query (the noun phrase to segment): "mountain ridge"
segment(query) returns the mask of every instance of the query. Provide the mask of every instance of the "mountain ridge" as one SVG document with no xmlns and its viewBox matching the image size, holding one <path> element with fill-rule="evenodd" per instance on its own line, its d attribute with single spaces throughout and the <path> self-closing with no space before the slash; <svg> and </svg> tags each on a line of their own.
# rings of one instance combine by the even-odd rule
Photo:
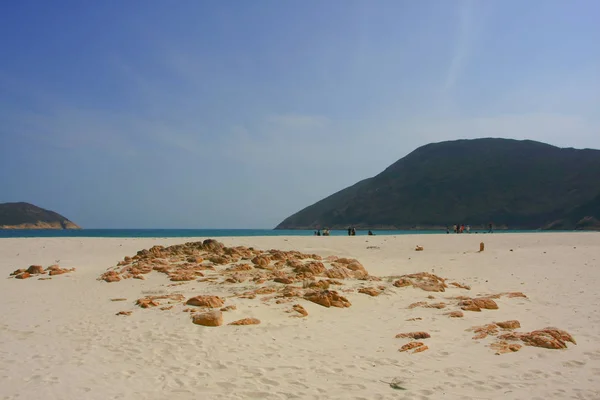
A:
<svg viewBox="0 0 600 400">
<path fill-rule="evenodd" d="M 365 229 L 437 229 L 450 225 L 463 223 L 475 226 L 486 226 L 491 222 L 498 226 L 516 229 L 556 228 L 575 229 L 582 218 L 590 216 L 598 219 L 600 201 L 594 202 L 595 197 L 600 195 L 600 150 L 562 148 L 530 140 L 482 138 L 431 143 L 418 148 L 389 166 L 380 173 L 339 191 L 301 210 L 282 221 L 275 229 L 345 229 L 350 225 Z"/>
</svg>

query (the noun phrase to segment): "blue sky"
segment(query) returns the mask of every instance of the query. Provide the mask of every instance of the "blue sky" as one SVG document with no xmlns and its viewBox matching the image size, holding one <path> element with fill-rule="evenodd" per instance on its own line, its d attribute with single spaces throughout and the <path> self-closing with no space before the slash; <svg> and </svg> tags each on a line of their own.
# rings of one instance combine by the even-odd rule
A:
<svg viewBox="0 0 600 400">
<path fill-rule="evenodd" d="M 345 0 L 271 1 L 41 1 L 4 1 L 0 6 L 0 202 L 25 201 L 56 211 L 87 228 L 271 228 L 290 214 L 362 179 L 373 176 L 420 145 L 459 138 L 500 137 L 537 140 L 565 147 L 600 148 L 600 1 L 349 1 Z"/>
</svg>

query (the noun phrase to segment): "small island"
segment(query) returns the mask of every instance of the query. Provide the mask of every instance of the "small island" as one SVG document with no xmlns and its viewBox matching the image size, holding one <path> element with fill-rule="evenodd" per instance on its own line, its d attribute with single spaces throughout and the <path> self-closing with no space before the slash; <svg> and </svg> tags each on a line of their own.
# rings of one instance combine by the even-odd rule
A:
<svg viewBox="0 0 600 400">
<path fill-rule="evenodd" d="M 0 229 L 58 229 L 81 229 L 81 227 L 58 213 L 35 206 L 35 205 L 24 202 L 16 202 L 14 203 L 4 203 L 0 204 Z"/>
</svg>

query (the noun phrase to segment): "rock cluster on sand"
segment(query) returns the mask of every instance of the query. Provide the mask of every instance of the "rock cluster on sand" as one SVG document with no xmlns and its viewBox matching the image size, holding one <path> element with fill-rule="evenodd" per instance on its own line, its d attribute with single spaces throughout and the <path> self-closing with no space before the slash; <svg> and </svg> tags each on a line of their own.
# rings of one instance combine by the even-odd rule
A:
<svg viewBox="0 0 600 400">
<path fill-rule="evenodd" d="M 45 275 L 53 276 L 75 271 L 75 268 L 67 269 L 62 268 L 58 265 L 51 265 L 45 269 L 40 265 L 32 265 L 26 269 L 19 269 L 14 271 L 10 275 L 17 279 L 26 279 L 34 276 Z M 49 279 L 47 278 L 38 278 L 41 279 Z"/>
<path fill-rule="evenodd" d="M 306 254 L 296 251 L 260 250 L 249 247 L 227 247 L 211 238 L 201 242 L 192 242 L 168 247 L 156 246 L 139 252 L 132 257 L 126 257 L 116 266 L 106 271 L 99 279 L 108 282 L 117 282 L 132 278 L 141 278 L 152 272 L 166 275 L 172 282 L 166 287 L 173 287 L 195 282 L 202 284 L 203 288 L 217 291 L 221 295 L 207 294 L 205 289 L 198 294 L 165 293 L 149 295 L 137 299 L 136 304 L 139 308 L 169 310 L 175 307 L 189 313 L 194 324 L 212 327 L 224 325 L 224 314 L 235 315 L 236 306 L 230 299 L 258 299 L 262 305 L 280 305 L 291 303 L 284 311 L 292 317 L 303 318 L 309 315 L 305 307 L 298 302 L 304 301 L 324 307 L 345 309 L 352 306 L 345 293 L 358 293 L 372 296 L 399 291 L 408 286 L 428 292 L 426 298 L 422 297 L 408 306 L 409 310 L 423 309 L 453 318 L 464 318 L 464 311 L 478 312 L 498 309 L 497 298 L 527 298 L 522 292 L 507 292 L 475 296 L 444 296 L 444 302 L 436 299 L 442 292 L 471 290 L 471 286 L 454 281 L 447 283 L 445 278 L 426 272 L 387 277 L 386 281 L 370 275 L 357 259 L 330 256 L 325 258 L 315 254 Z M 550 348 L 566 348 L 565 341 L 575 341 L 565 332 L 551 328 L 527 333 L 513 332 L 521 325 L 515 319 L 471 328 L 475 339 L 481 340 L 491 335 L 499 340 L 490 346 L 499 354 L 517 351 L 522 347 L 516 340 L 526 345 Z M 402 346 L 398 351 L 416 353 L 427 350 L 428 346 L 419 341 L 413 341 Z M 426 331 L 399 333 L 398 338 L 421 340 L 431 337 Z M 238 318 L 227 325 L 240 326 L 261 324 L 260 320 L 250 317 Z M 33 266 L 26 270 L 15 271 L 18 275 L 47 273 L 41 267 Z M 132 311 L 121 311 L 116 315 L 130 315 Z M 422 317 L 413 317 L 408 321 L 422 321 Z M 375 286 L 367 286 L 375 281 L 379 283 Z M 418 291 L 410 293 L 418 297 Z"/>
<path fill-rule="evenodd" d="M 508 320 L 510 321 L 497 322 L 480 326 L 475 326 L 467 330 L 477 334 L 472 338 L 475 340 L 480 340 L 490 336 L 495 336 L 498 340 L 490 345 L 492 349 L 496 350 L 496 354 L 501 354 L 519 351 L 523 346 L 516 343 L 508 343 L 511 341 L 520 341 L 529 346 L 540 347 L 550 349 L 567 349 L 566 341 L 576 344 L 575 339 L 566 331 L 551 327 L 546 328 L 529 332 L 515 332 L 513 330 L 521 327 L 520 322 L 516 320 Z M 499 334 L 501 331 L 510 331 L 506 333 Z"/>
</svg>

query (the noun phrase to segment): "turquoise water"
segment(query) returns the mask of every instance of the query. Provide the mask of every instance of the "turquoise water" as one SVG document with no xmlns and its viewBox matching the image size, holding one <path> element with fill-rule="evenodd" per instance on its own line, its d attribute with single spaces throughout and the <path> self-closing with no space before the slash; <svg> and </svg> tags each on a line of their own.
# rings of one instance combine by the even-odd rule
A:
<svg viewBox="0 0 600 400">
<path fill-rule="evenodd" d="M 52 237 L 105 237 L 109 238 L 114 237 L 119 238 L 123 237 L 130 238 L 169 237 L 241 237 L 264 236 L 313 236 L 315 231 L 309 230 L 282 230 L 260 229 L 85 229 L 81 230 L 0 230 L 0 238 Z M 377 230 L 373 232 L 377 235 L 433 234 L 446 234 L 445 230 L 425 230 L 421 231 L 411 230 Z M 347 230 L 335 230 L 330 232 L 331 236 L 347 236 Z M 516 231 L 504 230 L 497 233 L 524 232 L 539 232 L 537 231 Z M 360 230 L 355 233 L 360 236 L 367 235 L 367 231 Z"/>
</svg>

